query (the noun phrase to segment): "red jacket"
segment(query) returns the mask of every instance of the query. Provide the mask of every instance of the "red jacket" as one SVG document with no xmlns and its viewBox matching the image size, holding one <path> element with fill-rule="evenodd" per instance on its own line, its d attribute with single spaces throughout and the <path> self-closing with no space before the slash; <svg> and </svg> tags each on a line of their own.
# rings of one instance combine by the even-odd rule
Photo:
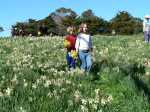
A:
<svg viewBox="0 0 150 112">
<path fill-rule="evenodd" d="M 68 35 L 68 37 L 67 35 L 65 39 L 70 42 L 70 47 L 67 47 L 67 51 L 71 52 L 69 51 L 74 50 L 75 50 L 76 37 L 76 35 Z"/>
</svg>

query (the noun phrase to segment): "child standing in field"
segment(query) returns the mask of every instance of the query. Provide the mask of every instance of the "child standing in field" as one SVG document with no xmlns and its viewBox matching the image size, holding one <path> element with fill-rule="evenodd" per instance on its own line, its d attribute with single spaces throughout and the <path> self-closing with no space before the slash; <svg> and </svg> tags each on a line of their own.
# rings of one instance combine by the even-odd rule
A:
<svg viewBox="0 0 150 112">
<path fill-rule="evenodd" d="M 150 21 L 150 16 L 148 15 L 147 14 L 144 18 L 143 26 L 144 38 L 145 42 L 149 42 L 150 40 L 150 23 L 149 19 Z"/>
<path fill-rule="evenodd" d="M 90 72 L 90 71 L 92 64 L 92 58 L 91 54 L 92 48 L 92 41 L 91 37 L 87 32 L 87 24 L 83 23 L 80 25 L 80 32 L 77 37 L 75 48 L 76 48 L 76 53 L 77 51 L 81 62 L 81 70 L 83 70 L 85 72 Z"/>
<path fill-rule="evenodd" d="M 71 70 L 75 69 L 76 65 L 76 61 L 77 55 L 75 50 L 76 36 L 74 33 L 75 28 L 73 27 L 68 27 L 67 29 L 68 35 L 66 36 L 64 44 L 65 44 L 65 49 L 66 47 L 67 53 L 66 58 L 69 70 Z"/>
</svg>

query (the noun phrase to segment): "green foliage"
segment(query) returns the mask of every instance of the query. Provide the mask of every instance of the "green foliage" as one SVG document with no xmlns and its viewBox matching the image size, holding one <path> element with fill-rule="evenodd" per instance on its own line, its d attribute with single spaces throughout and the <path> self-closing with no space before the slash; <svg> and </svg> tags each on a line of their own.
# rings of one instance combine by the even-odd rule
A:
<svg viewBox="0 0 150 112">
<path fill-rule="evenodd" d="M 111 28 L 115 30 L 117 34 L 125 34 L 123 35 L 132 34 L 136 34 L 142 32 L 142 20 L 138 18 L 133 17 L 127 12 L 125 11 L 124 11 L 117 13 L 117 14 L 111 21 Z"/>
<path fill-rule="evenodd" d="M 18 35 L 23 36 L 38 36 L 45 35 L 49 35 L 54 32 L 54 29 L 56 29 L 56 25 L 53 19 L 49 16 L 47 17 L 42 20 L 37 21 L 33 19 L 29 19 L 28 22 L 19 23 L 21 22 L 19 22 L 12 26 L 12 36 L 20 36 Z M 40 33 L 40 34 L 37 33 L 41 32 Z"/>
<path fill-rule="evenodd" d="M 34 36 L 53 35 L 57 35 L 62 36 L 66 35 L 66 28 L 69 26 L 75 26 L 78 32 L 79 25 L 82 23 L 88 23 L 89 33 L 93 35 L 100 34 L 108 34 L 110 35 L 111 33 L 116 34 L 121 34 L 126 35 L 133 34 L 137 34 L 142 32 L 142 20 L 139 18 L 134 17 L 129 14 L 128 12 L 124 11 L 119 12 L 114 18 L 109 21 L 107 21 L 100 17 L 96 16 L 92 10 L 90 9 L 87 10 L 83 12 L 80 16 L 76 14 L 76 12 L 69 8 L 68 9 L 63 7 L 58 9 L 57 9 L 48 16 L 45 18 L 37 21 L 33 19 L 30 19 L 26 22 L 18 22 L 14 25 L 12 27 L 12 36 L 27 36 L 29 35 Z"/>
<path fill-rule="evenodd" d="M 0 32 L 4 31 L 4 30 L 1 26 L 0 28 Z"/>
<path fill-rule="evenodd" d="M 63 111 L 70 112 L 76 111 L 81 112 L 85 111 L 96 112 L 150 112 L 150 105 L 147 96 L 143 90 L 144 85 L 139 88 L 138 84 L 142 84 L 141 81 L 145 83 L 143 84 L 149 85 L 149 77 L 146 75 L 150 70 L 148 63 L 149 61 L 149 45 L 143 42 L 141 35 L 131 36 L 100 36 L 98 35 L 93 38 L 93 49 L 95 61 L 94 61 L 91 73 L 87 74 L 82 74 L 79 68 L 71 72 L 67 70 L 65 55 L 65 51 L 63 47 L 63 38 L 58 37 L 50 38 L 38 37 L 40 38 L 6 38 L 0 39 L 0 51 L 1 55 L 0 60 L 0 112 L 15 112 L 19 111 L 24 112 L 65 112 Z"/>
<path fill-rule="evenodd" d="M 74 25 L 75 27 L 75 20 L 77 16 L 76 12 L 73 11 L 73 10 L 65 8 L 60 8 L 58 9 L 54 12 L 49 15 L 53 18 L 53 19 L 55 22 L 57 26 L 56 34 L 61 35 L 65 35 L 66 34 L 66 30 L 68 26 L 70 26 Z"/>
<path fill-rule="evenodd" d="M 93 35 L 96 34 L 104 34 L 108 33 L 108 25 L 109 23 L 102 18 L 95 16 L 95 15 L 92 11 L 91 9 L 84 11 L 81 15 L 77 20 L 78 25 L 82 23 L 87 23 L 89 32 L 90 33 Z"/>
</svg>

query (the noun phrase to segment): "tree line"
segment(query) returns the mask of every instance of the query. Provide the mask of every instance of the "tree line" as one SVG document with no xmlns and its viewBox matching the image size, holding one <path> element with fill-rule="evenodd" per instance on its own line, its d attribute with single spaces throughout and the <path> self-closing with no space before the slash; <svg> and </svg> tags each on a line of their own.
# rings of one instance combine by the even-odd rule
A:
<svg viewBox="0 0 150 112">
<path fill-rule="evenodd" d="M 77 28 L 82 23 L 87 23 L 87 24 L 89 28 L 89 32 L 91 35 L 102 34 L 119 34 L 124 35 L 137 34 L 142 32 L 142 21 L 140 18 L 134 17 L 129 13 L 125 11 L 121 11 L 116 14 L 110 21 L 108 21 L 102 18 L 95 15 L 91 9 L 89 9 L 85 11 L 80 15 L 77 15 L 77 13 L 71 9 L 64 8 L 60 8 L 58 9 L 57 9 L 48 16 L 43 19 L 39 20 L 32 19 L 28 19 L 28 21 L 24 22 L 18 22 L 14 25 L 12 25 L 12 27 L 11 32 L 12 36 L 32 36 L 57 35 L 62 36 L 66 35 L 66 28 L 69 26 L 74 26 Z"/>
<path fill-rule="evenodd" d="M 4 31 L 3 27 L 0 26 L 0 32 Z"/>
</svg>

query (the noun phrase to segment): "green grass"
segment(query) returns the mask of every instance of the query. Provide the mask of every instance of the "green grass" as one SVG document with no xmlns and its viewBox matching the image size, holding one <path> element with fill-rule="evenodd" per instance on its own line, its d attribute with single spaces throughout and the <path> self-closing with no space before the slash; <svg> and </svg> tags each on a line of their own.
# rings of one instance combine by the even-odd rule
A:
<svg viewBox="0 0 150 112">
<path fill-rule="evenodd" d="M 150 46 L 148 43 L 144 43 L 142 35 L 124 36 L 98 36 L 93 36 L 94 52 L 93 54 L 94 58 L 94 62 L 92 72 L 87 76 L 81 74 L 78 68 L 73 72 L 67 71 L 65 56 L 65 51 L 63 45 L 63 38 L 58 38 L 58 37 L 46 39 L 44 38 L 15 38 L 17 39 L 10 38 L 6 38 L 0 39 L 0 108 L 0 112 L 150 112 L 150 105 L 148 97 L 142 89 L 138 89 L 137 85 L 131 75 L 137 75 L 139 79 L 149 86 L 150 82 L 150 77 L 149 75 L 150 69 L 147 63 L 150 61 L 149 56 L 150 50 Z M 140 69 L 140 65 L 145 67 L 146 74 Z M 133 66 L 138 66 L 135 70 Z"/>
</svg>

